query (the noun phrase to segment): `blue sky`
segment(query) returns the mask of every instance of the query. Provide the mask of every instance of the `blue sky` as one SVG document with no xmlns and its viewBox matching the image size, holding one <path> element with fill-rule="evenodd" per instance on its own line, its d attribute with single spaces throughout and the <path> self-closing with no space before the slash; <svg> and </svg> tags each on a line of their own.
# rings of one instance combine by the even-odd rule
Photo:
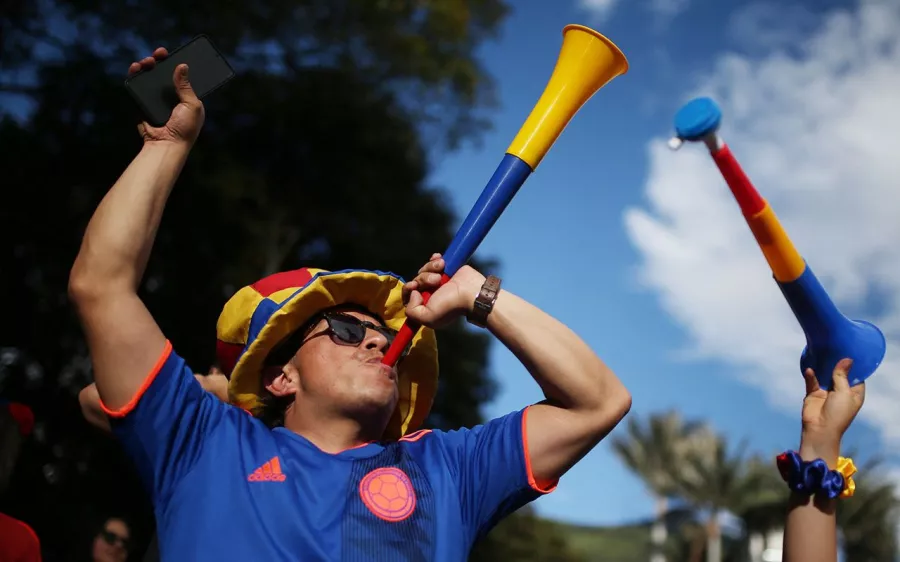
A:
<svg viewBox="0 0 900 562">
<path fill-rule="evenodd" d="M 816 84 L 817 61 L 826 56 L 808 46 L 826 43 L 846 12 L 858 31 L 880 18 L 866 17 L 860 3 L 814 0 L 769 4 L 704 0 L 596 2 L 519 0 L 499 39 L 483 48 L 480 55 L 497 82 L 500 106 L 493 115 L 494 127 L 481 144 L 438 159 L 430 181 L 450 192 L 460 220 L 471 207 L 544 88 L 559 53 L 562 27 L 570 23 L 588 24 L 615 41 L 629 59 L 630 71 L 604 87 L 581 109 L 480 247 L 477 254 L 501 259 L 504 287 L 546 310 L 578 332 L 616 372 L 633 393 L 633 416 L 678 408 L 685 416 L 705 418 L 736 442 L 748 438 L 752 449 L 770 455 L 798 444 L 803 383 L 797 365 L 804 342 L 772 283 L 768 270 L 706 154 L 689 148 L 668 156 L 658 149 L 671 133 L 673 115 L 684 101 L 697 94 L 720 96 L 724 108 L 751 124 L 726 127 L 738 147 L 747 146 L 745 168 L 765 170 L 765 145 L 781 141 L 773 130 L 754 136 L 753 116 L 780 122 L 795 111 L 787 101 L 805 85 L 789 83 L 775 71 L 813 76 L 806 85 Z M 652 501 L 640 482 L 616 459 L 605 441 L 569 473 L 556 492 L 535 502 L 541 514 L 577 523 L 614 524 L 651 515 Z M 852 306 L 866 296 L 865 288 L 841 285 L 835 261 L 872 247 L 821 248 L 816 214 L 808 221 L 777 181 L 757 187 L 788 212 L 784 220 L 801 251 L 808 250 L 827 287 L 839 290 L 839 305 Z M 750 293 L 776 312 L 771 316 L 741 307 L 742 289 L 717 277 L 719 255 L 695 241 L 702 261 L 680 260 L 659 249 L 667 242 L 692 255 L 690 231 L 733 241 L 733 256 L 759 278 L 748 281 Z M 510 352 L 497 343 L 492 350 L 492 371 L 502 385 L 500 395 L 485 411 L 494 417 L 540 399 L 540 391 Z M 870 453 L 883 444 L 889 415 L 883 412 L 857 421 L 844 441 Z M 874 55 L 868 67 L 900 69 L 896 58 L 882 59 Z M 699 204 L 673 204 L 681 188 Z M 774 94 L 758 84 L 769 79 L 776 84 Z M 880 315 L 883 302 L 864 312 Z M 778 335 L 777 341 L 759 336 L 763 331 Z M 840 212 L 836 202 L 821 213 Z M 773 176 L 782 182 L 791 177 L 785 172 Z M 710 323 L 724 321 L 720 330 Z M 872 190 L 881 184 L 875 175 Z"/>
</svg>

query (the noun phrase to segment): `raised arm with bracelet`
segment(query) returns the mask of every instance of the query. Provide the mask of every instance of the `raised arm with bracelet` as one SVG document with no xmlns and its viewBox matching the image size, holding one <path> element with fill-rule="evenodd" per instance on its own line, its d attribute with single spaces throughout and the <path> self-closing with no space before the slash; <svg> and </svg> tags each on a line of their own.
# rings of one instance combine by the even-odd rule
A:
<svg viewBox="0 0 900 562">
<path fill-rule="evenodd" d="M 478 298 L 487 279 L 469 266 L 462 267 L 444 287 L 439 285 L 445 263 L 439 254 L 434 254 L 431 260 L 405 288 L 411 294 L 407 315 L 422 324 L 435 327 L 435 318 L 453 318 L 445 310 L 456 308 L 478 324 L 482 324 L 515 355 L 542 389 L 546 399 L 528 408 L 526 426 L 529 462 L 533 477 L 542 489 L 551 486 L 609 433 L 630 410 L 631 396 L 623 384 L 586 343 L 564 324 L 525 300 L 499 287 L 499 280 L 495 278 L 487 286 L 495 297 L 488 302 Z M 427 305 L 423 304 L 421 291 L 435 291 Z"/>
</svg>

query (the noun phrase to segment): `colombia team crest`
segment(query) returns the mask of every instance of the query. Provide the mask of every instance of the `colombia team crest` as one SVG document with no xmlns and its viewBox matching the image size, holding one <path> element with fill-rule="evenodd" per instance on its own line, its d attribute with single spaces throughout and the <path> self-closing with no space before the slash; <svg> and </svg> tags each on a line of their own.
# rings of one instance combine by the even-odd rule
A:
<svg viewBox="0 0 900 562">
<path fill-rule="evenodd" d="M 373 469 L 361 479 L 359 487 L 359 494 L 365 506 L 375 515 L 381 519 L 390 522 L 400 522 L 409 517 L 415 509 L 416 503 L 416 495 L 410 479 L 404 471 L 395 467 Z"/>
</svg>

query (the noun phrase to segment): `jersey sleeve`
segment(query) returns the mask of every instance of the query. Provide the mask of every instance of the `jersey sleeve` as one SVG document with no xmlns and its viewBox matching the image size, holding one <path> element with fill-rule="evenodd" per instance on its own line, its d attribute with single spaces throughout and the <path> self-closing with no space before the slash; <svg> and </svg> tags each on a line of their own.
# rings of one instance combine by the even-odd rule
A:
<svg viewBox="0 0 900 562">
<path fill-rule="evenodd" d="M 463 519 L 472 542 L 486 534 L 503 518 L 541 496 L 554 490 L 557 482 L 543 483 L 536 482 L 531 470 L 525 425 L 528 409 L 526 408 L 469 429 L 453 431 L 442 434 L 451 472 L 457 480 Z"/>
<path fill-rule="evenodd" d="M 109 416 L 113 433 L 122 443 L 127 453 L 132 459 L 151 496 L 154 505 L 164 502 L 180 479 L 191 469 L 199 456 L 205 439 L 222 419 L 229 407 L 201 387 L 184 360 L 173 351 L 171 344 L 168 340 L 159 360 L 133 398 L 120 410 L 110 410 L 101 404 L 104 410 Z"/>
</svg>

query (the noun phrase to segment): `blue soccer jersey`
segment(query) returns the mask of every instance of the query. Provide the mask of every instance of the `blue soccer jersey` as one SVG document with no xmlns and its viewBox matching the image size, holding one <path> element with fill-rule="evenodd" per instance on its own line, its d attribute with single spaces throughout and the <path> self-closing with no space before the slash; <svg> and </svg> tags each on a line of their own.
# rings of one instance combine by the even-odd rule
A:
<svg viewBox="0 0 900 562">
<path fill-rule="evenodd" d="M 422 430 L 395 442 L 371 443 L 335 454 L 325 453 L 300 435 L 283 428 L 270 429 L 243 410 L 224 403 L 202 389 L 189 368 L 167 343 L 164 353 L 135 398 L 120 411 L 110 412 L 113 430 L 137 466 L 155 505 L 161 560 L 232 561 L 363 561 L 372 560 L 448 562 L 466 560 L 472 544 L 506 515 L 554 488 L 538 486 L 530 473 L 524 427 L 527 408 L 476 427 L 449 432 Z"/>
</svg>

